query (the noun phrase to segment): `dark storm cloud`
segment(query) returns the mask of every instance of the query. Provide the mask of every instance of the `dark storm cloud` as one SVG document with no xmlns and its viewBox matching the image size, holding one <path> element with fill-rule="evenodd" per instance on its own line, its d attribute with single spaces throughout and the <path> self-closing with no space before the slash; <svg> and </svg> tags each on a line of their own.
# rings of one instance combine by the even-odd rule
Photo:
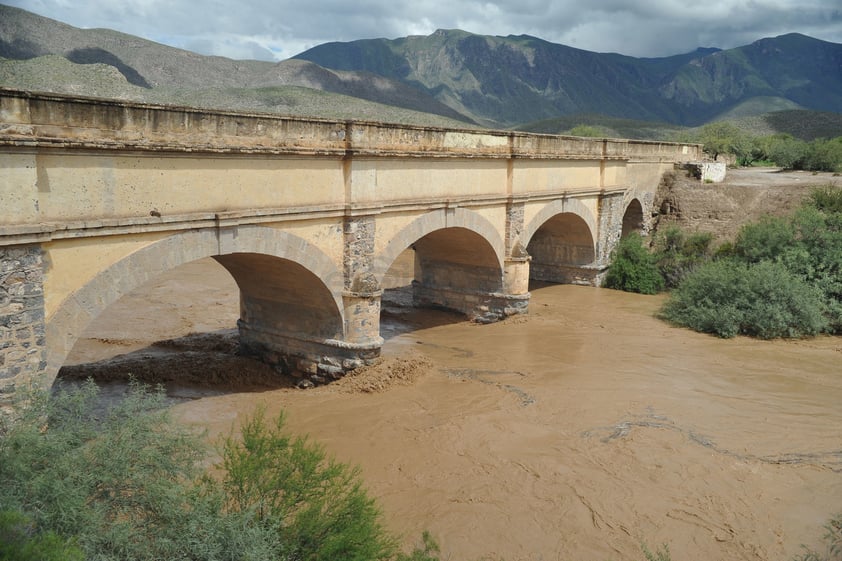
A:
<svg viewBox="0 0 842 561">
<path fill-rule="evenodd" d="M 573 1 L 499 0 L 495 1 L 425 0 L 404 3 L 387 0 L 169 0 L 0 0 L 78 27 L 106 27 L 186 49 L 235 58 L 285 59 L 320 43 L 380 37 L 394 38 L 410 35 L 426 35 L 440 28 L 457 29 L 488 35 L 530 34 L 550 41 L 598 52 L 617 52 L 634 56 L 664 56 L 686 52 L 701 46 L 728 48 L 747 44 L 761 38 L 796 32 L 842 44 L 842 13 L 837 0 L 713 0 L 703 3 L 669 0 L 626 2 L 615 0 L 594 0 L 585 4 Z"/>
</svg>

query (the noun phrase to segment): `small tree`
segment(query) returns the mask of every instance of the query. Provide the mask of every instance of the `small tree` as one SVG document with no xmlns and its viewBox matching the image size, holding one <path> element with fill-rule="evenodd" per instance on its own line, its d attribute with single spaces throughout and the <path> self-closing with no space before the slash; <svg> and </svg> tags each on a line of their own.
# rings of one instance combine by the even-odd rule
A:
<svg viewBox="0 0 842 561">
<path fill-rule="evenodd" d="M 826 171 L 830 172 L 842 170 L 842 137 L 838 137 L 831 140 L 819 139 L 812 141 L 808 146 L 804 169 L 816 171 Z"/>
<path fill-rule="evenodd" d="M 91 382 L 56 393 L 34 392 L 17 412 L 14 424 L 0 417 L 0 561 L 157 561 L 162 559 L 184 561 L 325 561 L 339 559 L 353 561 L 437 561 L 438 545 L 426 532 L 421 546 L 407 555 L 398 553 L 395 540 L 382 526 L 380 511 L 362 487 L 359 469 L 328 458 L 322 448 L 303 437 L 291 437 L 283 432 L 283 415 L 268 423 L 261 409 L 241 427 L 239 434 L 224 441 L 221 479 L 200 470 L 206 451 L 201 435 L 170 421 L 162 395 L 136 383 L 122 402 L 103 411 L 97 386 Z"/>
<path fill-rule="evenodd" d="M 763 142 L 766 157 L 777 165 L 785 169 L 803 169 L 807 157 L 808 147 L 806 142 L 795 138 L 787 134 L 778 134 L 770 137 L 766 137 Z"/>
<path fill-rule="evenodd" d="M 704 145 L 702 149 L 715 160 L 717 159 L 720 154 L 736 154 L 735 148 L 741 140 L 744 135 L 736 126 L 728 122 L 722 121 L 717 121 L 703 126 L 699 136 L 699 141 Z"/>
<path fill-rule="evenodd" d="M 746 167 L 751 166 L 754 162 L 764 159 L 765 152 L 761 143 L 757 137 L 741 132 L 733 139 L 732 150 L 734 155 L 736 156 L 738 165 Z"/>
</svg>

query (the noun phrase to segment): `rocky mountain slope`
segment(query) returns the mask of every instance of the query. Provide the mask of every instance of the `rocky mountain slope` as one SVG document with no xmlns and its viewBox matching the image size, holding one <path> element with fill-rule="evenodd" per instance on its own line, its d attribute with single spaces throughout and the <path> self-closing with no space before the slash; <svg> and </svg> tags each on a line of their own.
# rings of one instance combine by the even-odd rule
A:
<svg viewBox="0 0 842 561">
<path fill-rule="evenodd" d="M 336 70 L 371 72 L 415 86 L 481 123 L 507 126 L 569 114 L 594 113 L 624 118 L 696 126 L 742 106 L 744 113 L 758 114 L 774 110 L 801 108 L 842 113 L 842 46 L 793 33 L 728 50 L 706 49 L 664 58 L 644 58 L 589 52 L 527 36 L 492 37 L 475 35 L 457 30 L 440 30 L 429 36 L 416 36 L 393 40 L 379 39 L 323 44 L 296 56 Z"/>
<path fill-rule="evenodd" d="M 277 63 L 237 60 L 199 55 L 107 29 L 82 30 L 17 8 L 0 5 L 0 86 L 100 96 L 151 102 L 180 104 L 338 118 L 372 119 L 447 126 L 464 125 L 469 120 L 426 93 L 396 81 L 362 72 L 344 72 L 326 69 L 305 60 L 288 60 Z"/>
<path fill-rule="evenodd" d="M 664 58 L 641 58 L 585 51 L 527 36 L 483 36 L 457 30 L 440 30 L 430 35 L 323 44 L 280 63 L 236 60 L 200 55 L 106 29 L 80 29 L 16 8 L 0 5 L 0 86 L 91 95 L 151 102 L 347 119 L 366 119 L 437 126 L 516 128 L 545 132 L 564 132 L 553 119 L 589 115 L 589 123 L 608 118 L 622 137 L 662 138 L 678 128 L 699 125 L 719 117 L 748 117 L 779 110 L 809 110 L 842 114 L 842 45 L 793 34 L 761 40 L 747 46 L 723 51 L 711 47 Z"/>
</svg>

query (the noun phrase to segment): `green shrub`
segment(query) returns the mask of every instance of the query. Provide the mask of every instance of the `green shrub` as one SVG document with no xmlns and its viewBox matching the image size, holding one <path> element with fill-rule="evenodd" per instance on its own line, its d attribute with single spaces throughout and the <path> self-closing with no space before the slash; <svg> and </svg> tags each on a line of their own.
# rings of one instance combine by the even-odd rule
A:
<svg viewBox="0 0 842 561">
<path fill-rule="evenodd" d="M 712 243 L 714 238 L 713 234 L 708 232 L 697 232 L 688 236 L 684 243 L 682 250 L 683 254 L 689 257 L 700 259 L 706 258 L 710 256 Z"/>
<path fill-rule="evenodd" d="M 229 436 L 224 442 L 222 467 L 225 473 L 223 484 L 229 498 L 229 507 L 232 511 L 252 515 L 257 523 L 276 531 L 285 545 L 283 553 L 287 558 L 314 561 L 348 560 L 369 561 L 391 558 L 395 553 L 395 542 L 387 535 L 380 522 L 380 513 L 374 502 L 363 490 L 358 470 L 328 458 L 322 448 L 303 437 L 291 437 L 283 432 L 284 415 L 279 415 L 272 424 L 267 423 L 261 408 L 241 426 L 241 437 Z"/>
<path fill-rule="evenodd" d="M 84 556 L 81 550 L 71 540 L 67 540 L 50 531 L 44 532 L 38 532 L 30 518 L 17 511 L 6 510 L 0 512 L 0 561 L 84 561 Z"/>
<path fill-rule="evenodd" d="M 824 545 L 824 551 L 817 551 L 806 547 L 805 554 L 795 557 L 796 561 L 842 561 L 842 514 L 839 514 L 829 520 L 825 527 L 825 533 L 823 537 Z"/>
<path fill-rule="evenodd" d="M 829 184 L 823 186 L 817 187 L 812 191 L 807 201 L 809 205 L 823 212 L 834 214 L 842 214 L 842 189 Z"/>
<path fill-rule="evenodd" d="M 734 244 L 735 254 L 745 261 L 751 263 L 755 263 L 765 260 L 774 260 L 788 249 L 796 245 L 796 233 L 790 219 L 781 217 L 775 217 L 767 216 L 754 223 L 744 225 L 739 232 Z"/>
<path fill-rule="evenodd" d="M 713 252 L 712 257 L 714 259 L 720 259 L 734 257 L 735 255 L 735 249 L 733 241 L 726 241 L 719 244 Z"/>
<path fill-rule="evenodd" d="M 742 333 L 763 338 L 807 336 L 821 332 L 842 333 L 842 189 L 826 186 L 814 190 L 802 206 L 787 217 L 765 217 L 742 228 L 733 244 L 723 244 L 708 258 L 710 240 L 689 241 L 684 234 L 667 231 L 660 243 L 659 264 L 668 286 L 679 285 L 662 311 L 662 315 L 674 323 L 727 337 Z M 720 261 L 720 265 L 708 266 L 683 280 L 683 275 L 707 259 Z"/>
<path fill-rule="evenodd" d="M 428 531 L 422 532 L 422 543 L 414 548 L 410 554 L 402 554 L 398 556 L 397 561 L 440 561 L 440 547 Z"/>
<path fill-rule="evenodd" d="M 646 543 L 642 543 L 641 548 L 646 561 L 671 561 L 671 556 L 668 544 L 663 544 L 654 551 L 650 550 Z"/>
<path fill-rule="evenodd" d="M 605 287 L 631 292 L 646 294 L 654 294 L 663 289 L 664 283 L 655 263 L 654 257 L 644 244 L 643 239 L 638 233 L 632 233 L 621 240 L 616 249 L 605 281 Z"/>
<path fill-rule="evenodd" d="M 52 396 L 40 392 L 29 397 L 28 406 L 20 410 L 18 421 L 4 428 L 0 442 L 0 504 L 21 512 L 31 520 L 34 531 L 74 539 L 88 560 L 219 559 L 273 559 L 264 555 L 278 550 L 276 538 L 220 510 L 225 498 L 217 488 L 195 486 L 198 461 L 205 457 L 201 437 L 169 421 L 161 390 L 153 392 L 144 386 L 133 385 L 123 401 L 105 411 L 97 406 L 99 389 L 90 381 L 80 387 L 63 390 Z"/>
<path fill-rule="evenodd" d="M 797 238 L 797 244 L 778 257 L 790 270 L 821 291 L 825 305 L 825 314 L 829 321 L 831 332 L 842 333 L 842 209 L 842 189 L 826 187 L 815 190 L 806 204 L 797 210 L 792 217 L 792 222 Z"/>
<path fill-rule="evenodd" d="M 584 124 L 579 124 L 568 130 L 565 134 L 573 136 L 596 138 L 601 138 L 607 136 L 606 132 L 603 127 Z"/>
<path fill-rule="evenodd" d="M 786 169 L 803 169 L 808 156 L 809 146 L 805 141 L 798 139 L 786 134 L 777 134 L 772 136 L 762 139 L 765 155 L 779 166 Z"/>
<path fill-rule="evenodd" d="M 655 243 L 656 247 L 655 258 L 658 270 L 664 281 L 666 288 L 675 288 L 691 272 L 701 264 L 711 259 L 711 246 L 713 239 L 713 235 L 709 233 L 694 233 L 689 235 L 677 227 L 671 226 L 658 236 Z"/>
<path fill-rule="evenodd" d="M 672 294 L 661 310 L 662 317 L 675 324 L 727 338 L 740 334 L 750 335 L 766 339 L 778 337 L 798 337 L 815 335 L 828 327 L 820 294 L 780 264 L 767 261 L 755 264 L 746 264 L 733 259 L 708 262 L 689 275 Z"/>
<path fill-rule="evenodd" d="M 817 139 L 810 142 L 805 161 L 804 169 L 816 171 L 823 171 L 832 172 L 842 169 L 842 137 L 838 137 L 830 140 L 824 139 Z"/>
<path fill-rule="evenodd" d="M 161 393 L 135 384 L 121 403 L 104 411 L 98 404 L 98 388 L 92 382 L 51 395 L 39 391 L 28 397 L 28 405 L 19 409 L 15 422 L 0 427 L 0 560 L 53 559 L 100 561 L 168 560 L 203 561 L 326 560 L 330 559 L 369 560 L 392 558 L 396 553 L 395 540 L 381 527 L 379 510 L 362 488 L 358 470 L 327 458 L 321 448 L 300 437 L 293 438 L 282 434 L 283 416 L 269 424 L 261 412 L 244 424 L 239 437 L 230 436 L 223 445 L 222 480 L 202 472 L 198 467 L 207 457 L 202 437 L 170 421 Z"/>
</svg>

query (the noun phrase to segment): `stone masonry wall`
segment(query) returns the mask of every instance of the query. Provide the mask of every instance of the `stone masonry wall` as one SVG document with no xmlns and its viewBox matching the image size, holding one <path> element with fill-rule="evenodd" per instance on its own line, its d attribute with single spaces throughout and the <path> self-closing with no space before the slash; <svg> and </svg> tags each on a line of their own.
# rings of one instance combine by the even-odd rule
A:
<svg viewBox="0 0 842 561">
<path fill-rule="evenodd" d="M 611 254 L 619 241 L 622 233 L 624 209 L 622 192 L 601 196 L 599 203 L 599 221 L 595 265 L 606 268 L 610 261 Z"/>
<path fill-rule="evenodd" d="M 39 245 L 0 247 L 0 401 L 14 392 L 15 386 L 30 382 L 46 369 L 46 350 L 43 281 L 43 253 Z"/>
<path fill-rule="evenodd" d="M 521 244 L 520 238 L 524 228 L 525 218 L 525 205 L 523 202 L 515 203 L 511 202 L 507 204 L 505 229 L 506 239 L 506 256 L 519 258 L 526 256 L 525 249 Z"/>
<path fill-rule="evenodd" d="M 345 289 L 360 293 L 377 291 L 378 288 L 371 278 L 372 263 L 375 241 L 375 221 L 373 216 L 347 217 L 344 226 L 344 263 Z"/>
</svg>

